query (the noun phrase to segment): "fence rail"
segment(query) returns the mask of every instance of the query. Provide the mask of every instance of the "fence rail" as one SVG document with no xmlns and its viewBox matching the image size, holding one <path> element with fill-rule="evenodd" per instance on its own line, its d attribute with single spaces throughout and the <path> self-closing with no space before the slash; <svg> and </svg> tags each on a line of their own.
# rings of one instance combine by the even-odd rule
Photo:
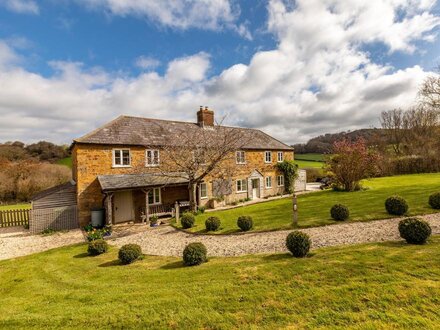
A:
<svg viewBox="0 0 440 330">
<path fill-rule="evenodd" d="M 0 228 L 3 227 L 27 226 L 29 225 L 30 214 L 30 210 L 28 209 L 17 209 L 13 210 L 4 210 L 0 211 Z"/>
</svg>

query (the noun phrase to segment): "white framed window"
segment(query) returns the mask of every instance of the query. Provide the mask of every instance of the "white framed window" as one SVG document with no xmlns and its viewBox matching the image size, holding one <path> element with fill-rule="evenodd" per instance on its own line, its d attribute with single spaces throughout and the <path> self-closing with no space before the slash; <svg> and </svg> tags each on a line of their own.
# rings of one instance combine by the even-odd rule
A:
<svg viewBox="0 0 440 330">
<path fill-rule="evenodd" d="M 272 177 L 269 176 L 265 178 L 266 188 L 272 188 Z"/>
<path fill-rule="evenodd" d="M 130 149 L 113 149 L 113 167 L 130 167 L 131 165 L 131 158 Z"/>
<path fill-rule="evenodd" d="M 239 164 L 245 164 L 246 162 L 245 156 L 245 152 L 243 151 L 237 151 L 236 154 L 236 163 Z"/>
<path fill-rule="evenodd" d="M 207 199 L 208 197 L 207 184 L 205 183 L 201 183 L 199 187 L 200 189 L 200 198 L 203 199 Z"/>
<path fill-rule="evenodd" d="M 277 162 L 283 162 L 284 160 L 284 153 L 282 152 L 277 152 Z"/>
<path fill-rule="evenodd" d="M 278 175 L 277 178 L 277 183 L 278 187 L 280 187 L 284 186 L 284 176 L 282 175 Z"/>
<path fill-rule="evenodd" d="M 149 167 L 159 166 L 160 159 L 160 155 L 159 150 L 146 150 L 146 166 Z"/>
<path fill-rule="evenodd" d="M 159 188 L 154 188 L 148 192 L 148 201 L 149 205 L 161 204 L 161 189 Z"/>
<path fill-rule="evenodd" d="M 238 179 L 240 180 L 236 180 L 236 192 L 238 193 L 247 192 L 247 180 L 245 179 Z"/>
<path fill-rule="evenodd" d="M 272 152 L 270 151 L 265 151 L 265 163 L 271 163 L 272 161 Z"/>
</svg>

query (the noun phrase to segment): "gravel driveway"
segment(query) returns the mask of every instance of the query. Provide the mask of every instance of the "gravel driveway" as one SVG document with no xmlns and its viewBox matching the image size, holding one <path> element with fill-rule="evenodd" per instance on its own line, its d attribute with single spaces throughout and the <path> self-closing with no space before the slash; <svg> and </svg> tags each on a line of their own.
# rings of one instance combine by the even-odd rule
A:
<svg viewBox="0 0 440 330">
<path fill-rule="evenodd" d="M 209 256 L 235 256 L 249 254 L 283 252 L 287 251 L 285 247 L 285 239 L 290 230 L 259 233 L 251 233 L 231 235 L 196 235 L 177 230 L 170 226 L 164 226 L 156 228 L 149 228 L 139 233 L 130 233 L 125 236 L 111 239 L 109 243 L 118 246 L 130 243 L 139 244 L 146 255 L 180 256 L 186 244 L 193 242 L 202 242 L 207 247 Z M 320 248 L 320 247 L 395 240 L 401 240 L 397 227 L 401 218 L 364 222 L 354 222 L 304 229 L 300 230 L 310 235 L 312 242 L 312 248 Z M 440 234 L 440 213 L 420 217 L 428 221 L 431 226 L 433 234 Z"/>
</svg>

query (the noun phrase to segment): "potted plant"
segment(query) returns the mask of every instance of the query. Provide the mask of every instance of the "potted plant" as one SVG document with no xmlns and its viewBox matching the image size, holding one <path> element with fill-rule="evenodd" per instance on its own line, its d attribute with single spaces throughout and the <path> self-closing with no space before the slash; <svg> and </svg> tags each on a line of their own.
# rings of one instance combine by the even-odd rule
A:
<svg viewBox="0 0 440 330">
<path fill-rule="evenodd" d="M 150 225 L 151 227 L 155 227 L 158 226 L 158 216 L 154 215 L 150 218 Z"/>
</svg>

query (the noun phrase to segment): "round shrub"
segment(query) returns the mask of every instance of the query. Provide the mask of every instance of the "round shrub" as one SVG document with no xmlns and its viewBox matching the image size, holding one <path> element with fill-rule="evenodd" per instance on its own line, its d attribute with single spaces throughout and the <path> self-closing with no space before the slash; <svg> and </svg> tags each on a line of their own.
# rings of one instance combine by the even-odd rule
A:
<svg viewBox="0 0 440 330">
<path fill-rule="evenodd" d="M 429 198 L 429 202 L 430 206 L 434 209 L 440 209 L 440 192 L 435 193 L 431 194 Z"/>
<path fill-rule="evenodd" d="M 299 231 L 295 231 L 290 233 L 289 233 L 286 239 L 286 246 L 291 253 L 292 253 L 294 257 L 300 258 L 305 257 L 308 253 L 310 249 L 311 245 L 311 240 L 307 234 Z"/>
<path fill-rule="evenodd" d="M 385 202 L 385 207 L 388 213 L 392 215 L 404 215 L 408 210 L 408 205 L 406 201 L 406 200 L 399 196 L 392 196 L 388 198 L 387 198 Z"/>
<path fill-rule="evenodd" d="M 425 243 L 428 238 L 431 234 L 431 228 L 428 223 L 420 219 L 416 218 L 406 218 L 408 219 L 401 220 L 398 227 L 399 231 L 401 237 L 407 241 L 407 243 L 414 244 L 421 244 Z"/>
<path fill-rule="evenodd" d="M 213 217 L 209 217 L 205 222 L 205 226 L 207 231 L 216 231 L 220 228 L 221 222 L 219 218 L 214 216 Z"/>
<path fill-rule="evenodd" d="M 253 226 L 253 221 L 251 217 L 249 216 L 240 216 L 237 220 L 237 226 L 243 231 L 249 231 Z"/>
<path fill-rule="evenodd" d="M 186 213 L 184 213 L 181 218 L 181 222 L 182 228 L 187 229 L 193 227 L 195 222 L 195 218 L 193 214 L 188 212 Z"/>
<path fill-rule="evenodd" d="M 92 256 L 96 256 L 107 252 L 108 250 L 108 246 L 107 242 L 101 239 L 97 239 L 99 240 L 95 240 L 88 243 L 88 254 Z"/>
<path fill-rule="evenodd" d="M 194 242 L 196 243 L 191 243 L 186 246 L 183 252 L 183 261 L 185 265 L 190 266 L 199 265 L 205 262 L 207 262 L 207 250 L 205 246 L 201 243 L 199 242 Z"/>
<path fill-rule="evenodd" d="M 120 248 L 118 255 L 118 257 L 122 264 L 129 264 L 139 259 L 142 255 L 142 251 L 140 246 L 136 244 L 126 244 Z"/>
<path fill-rule="evenodd" d="M 336 204 L 331 208 L 330 212 L 331 216 L 334 220 L 340 221 L 347 220 L 349 217 L 349 208 L 344 205 L 340 204 Z"/>
</svg>

